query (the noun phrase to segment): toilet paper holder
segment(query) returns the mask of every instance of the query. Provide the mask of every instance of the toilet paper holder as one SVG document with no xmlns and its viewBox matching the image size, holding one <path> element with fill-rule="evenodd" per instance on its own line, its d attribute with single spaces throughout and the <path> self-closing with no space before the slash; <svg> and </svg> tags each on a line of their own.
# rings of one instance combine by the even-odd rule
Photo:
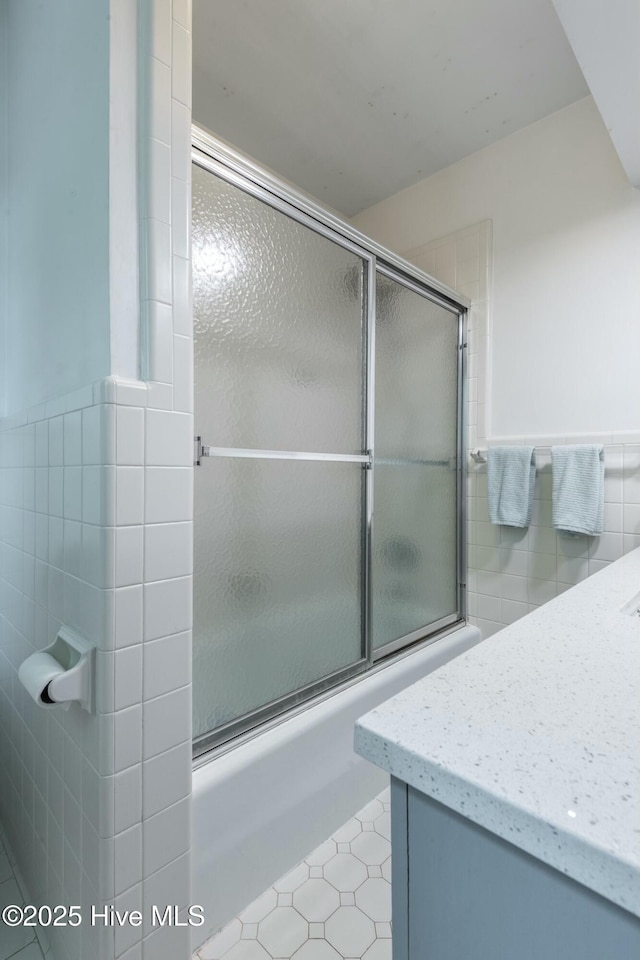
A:
<svg viewBox="0 0 640 960">
<path fill-rule="evenodd" d="M 48 707 L 61 705 L 67 708 L 74 701 L 89 712 L 93 712 L 93 679 L 95 652 L 95 647 L 84 638 L 68 627 L 62 626 L 53 643 L 29 657 L 21 664 L 18 672 L 20 680 L 39 706 Z M 61 669 L 47 679 L 46 673 L 43 686 L 33 680 L 34 672 L 43 662 L 45 658 L 53 660 Z"/>
</svg>

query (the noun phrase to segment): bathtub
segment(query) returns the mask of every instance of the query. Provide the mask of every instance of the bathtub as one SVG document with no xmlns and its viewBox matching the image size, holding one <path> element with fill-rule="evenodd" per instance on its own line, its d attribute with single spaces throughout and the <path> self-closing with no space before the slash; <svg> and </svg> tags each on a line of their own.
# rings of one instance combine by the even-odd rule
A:
<svg viewBox="0 0 640 960">
<path fill-rule="evenodd" d="M 233 749 L 195 768 L 193 775 L 192 903 L 204 907 L 205 925 L 193 929 L 195 949 L 323 841 L 388 784 L 388 776 L 353 752 L 353 726 L 358 717 L 480 641 L 478 628 L 462 625 L 381 667 Z"/>
</svg>

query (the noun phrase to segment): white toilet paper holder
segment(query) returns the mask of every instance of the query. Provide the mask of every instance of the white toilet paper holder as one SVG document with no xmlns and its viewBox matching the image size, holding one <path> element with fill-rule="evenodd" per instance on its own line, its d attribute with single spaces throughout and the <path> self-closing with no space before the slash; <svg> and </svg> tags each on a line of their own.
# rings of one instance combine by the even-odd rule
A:
<svg viewBox="0 0 640 960">
<path fill-rule="evenodd" d="M 50 707 L 59 704 L 67 707 L 76 700 L 87 712 L 93 712 L 93 679 L 95 652 L 95 647 L 84 638 L 68 627 L 62 626 L 59 631 L 54 642 L 41 652 L 49 655 L 59 664 L 63 671 L 51 679 L 38 694 L 36 701 L 42 706 Z M 19 669 L 19 676 L 24 685 L 28 671 L 29 661 L 40 655 L 36 653 L 23 662 Z"/>
</svg>

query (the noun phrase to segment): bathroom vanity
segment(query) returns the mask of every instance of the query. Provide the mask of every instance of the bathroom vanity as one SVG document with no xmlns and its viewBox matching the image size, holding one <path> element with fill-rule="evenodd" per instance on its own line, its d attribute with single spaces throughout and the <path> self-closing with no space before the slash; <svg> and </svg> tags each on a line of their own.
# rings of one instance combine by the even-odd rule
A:
<svg viewBox="0 0 640 960">
<path fill-rule="evenodd" d="M 392 775 L 393 920 L 394 960 L 636 960 L 640 953 L 640 639 L 640 550 L 636 550 L 446 665 L 361 718 L 356 726 L 355 750 Z"/>
</svg>

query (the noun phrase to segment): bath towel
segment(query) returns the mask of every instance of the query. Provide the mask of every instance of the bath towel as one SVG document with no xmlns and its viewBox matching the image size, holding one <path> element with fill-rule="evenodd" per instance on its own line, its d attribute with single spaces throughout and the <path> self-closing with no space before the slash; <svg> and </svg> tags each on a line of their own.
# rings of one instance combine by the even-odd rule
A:
<svg viewBox="0 0 640 960">
<path fill-rule="evenodd" d="M 553 524 L 556 529 L 576 534 L 594 535 L 603 532 L 604 494 L 604 474 L 605 470 L 602 445 L 592 444 L 551 446 L 553 484 L 552 495 L 553 499 L 552 510 Z"/>
<path fill-rule="evenodd" d="M 534 450 L 533 446 L 500 446 L 489 448 L 487 458 L 489 514 L 492 523 L 516 527 L 527 527 L 531 519 L 536 468 Z"/>
</svg>

